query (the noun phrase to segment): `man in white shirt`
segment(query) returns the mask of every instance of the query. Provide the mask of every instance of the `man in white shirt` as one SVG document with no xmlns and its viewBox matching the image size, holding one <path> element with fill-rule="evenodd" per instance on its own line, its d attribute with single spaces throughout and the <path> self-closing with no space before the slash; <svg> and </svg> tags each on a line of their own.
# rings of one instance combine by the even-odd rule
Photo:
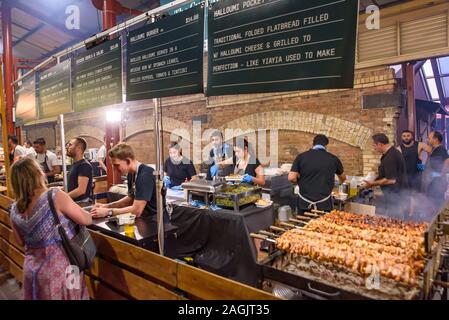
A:
<svg viewBox="0 0 449 320">
<path fill-rule="evenodd" d="M 100 167 L 101 170 L 100 175 L 102 175 L 106 174 L 107 170 L 106 163 L 106 147 L 104 143 L 103 144 L 98 151 L 97 155 L 97 159 L 99 163 Z M 105 137 L 104 140 L 105 142 Z"/>
<path fill-rule="evenodd" d="M 20 159 L 21 158 L 26 156 L 26 150 L 23 146 L 19 145 L 17 137 L 13 135 L 9 135 L 8 138 L 8 142 L 9 156 L 10 164 Z"/>
<path fill-rule="evenodd" d="M 61 173 L 61 164 L 56 155 L 53 153 L 47 150 L 46 146 L 46 142 L 44 138 L 39 138 L 33 142 L 34 149 L 36 153 L 35 159 L 40 165 L 46 176 L 49 184 L 55 181 L 55 175 Z"/>
<path fill-rule="evenodd" d="M 30 158 L 35 159 L 36 155 L 36 153 L 33 147 L 32 146 L 32 142 L 30 140 L 26 140 L 26 141 L 23 146 L 25 148 L 26 152 L 26 156 Z"/>
</svg>

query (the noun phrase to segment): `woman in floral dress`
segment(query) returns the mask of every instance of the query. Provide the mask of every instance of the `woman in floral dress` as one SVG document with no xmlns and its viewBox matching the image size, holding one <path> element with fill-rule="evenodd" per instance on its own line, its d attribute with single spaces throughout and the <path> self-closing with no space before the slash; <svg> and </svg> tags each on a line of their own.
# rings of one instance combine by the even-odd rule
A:
<svg viewBox="0 0 449 320">
<path fill-rule="evenodd" d="M 45 175 L 36 161 L 29 158 L 24 158 L 14 163 L 11 169 L 11 182 L 16 201 L 11 208 L 10 213 L 13 224 L 13 231 L 18 244 L 25 246 L 25 259 L 23 269 L 23 297 L 27 300 L 73 300 L 90 299 L 84 279 L 83 273 L 77 273 L 75 268 L 70 268 L 70 263 L 62 245 L 61 239 L 58 233 L 57 224 L 50 209 L 47 193 L 50 193 L 61 222 L 69 238 L 73 237 L 76 224 L 83 225 L 89 225 L 92 221 L 91 215 L 82 209 L 65 193 L 57 188 L 47 189 L 45 182 Z"/>
</svg>

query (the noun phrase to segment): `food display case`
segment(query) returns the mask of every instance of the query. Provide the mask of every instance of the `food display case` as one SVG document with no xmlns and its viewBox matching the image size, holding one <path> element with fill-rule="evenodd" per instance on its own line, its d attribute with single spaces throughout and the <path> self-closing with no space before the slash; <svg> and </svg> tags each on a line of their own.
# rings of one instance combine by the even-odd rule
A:
<svg viewBox="0 0 449 320">
<path fill-rule="evenodd" d="M 256 203 L 261 198 L 262 190 L 260 187 L 246 184 L 227 184 L 219 187 L 216 191 L 214 195 L 214 202 L 217 206 L 225 208 L 232 208 L 235 212 L 239 212 L 241 208 L 246 206 L 252 204 Z"/>
</svg>

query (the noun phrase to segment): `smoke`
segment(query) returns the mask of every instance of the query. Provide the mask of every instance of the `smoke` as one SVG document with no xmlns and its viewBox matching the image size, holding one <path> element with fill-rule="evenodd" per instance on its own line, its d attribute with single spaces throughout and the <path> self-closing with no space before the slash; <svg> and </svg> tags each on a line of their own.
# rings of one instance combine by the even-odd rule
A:
<svg viewBox="0 0 449 320">
<path fill-rule="evenodd" d="M 390 218 L 416 222 L 429 222 L 440 212 L 441 208 L 444 204 L 444 199 L 432 197 L 430 197 L 424 193 L 413 190 L 403 190 L 398 193 L 390 192 L 386 193 L 376 199 L 376 213 Z"/>
</svg>

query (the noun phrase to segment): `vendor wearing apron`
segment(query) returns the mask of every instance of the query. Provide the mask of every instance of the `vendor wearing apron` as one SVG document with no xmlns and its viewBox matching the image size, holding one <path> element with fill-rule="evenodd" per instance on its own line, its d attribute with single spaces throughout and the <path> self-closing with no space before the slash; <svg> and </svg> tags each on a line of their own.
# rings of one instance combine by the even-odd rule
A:
<svg viewBox="0 0 449 320">
<path fill-rule="evenodd" d="M 55 182 L 55 174 L 59 174 L 61 171 L 61 167 L 62 163 L 60 163 L 55 154 L 47 150 L 46 146 L 46 142 L 44 138 L 38 138 L 33 142 L 33 146 L 36 153 L 35 159 L 41 167 L 47 178 L 48 183 L 52 183 Z"/>
<path fill-rule="evenodd" d="M 87 144 L 84 138 L 77 137 L 77 138 L 72 139 L 66 144 L 67 156 L 71 157 L 74 161 L 68 173 L 68 195 L 82 207 L 93 203 L 93 169 L 91 165 L 84 157 L 84 153 L 87 148 Z"/>
<path fill-rule="evenodd" d="M 8 148 L 10 152 L 9 155 L 9 160 L 11 165 L 16 161 L 21 158 L 26 156 L 26 149 L 20 145 L 18 143 L 18 139 L 16 136 L 10 135 L 8 137 Z"/>
<path fill-rule="evenodd" d="M 153 168 L 137 161 L 133 149 L 127 143 L 119 143 L 112 148 L 108 153 L 109 159 L 113 167 L 119 171 L 121 175 L 127 175 L 128 187 L 128 195 L 120 200 L 107 204 L 96 204 L 91 212 L 94 218 L 113 217 L 111 216 L 129 213 L 133 214 L 139 217 L 143 217 L 148 218 L 157 216 L 156 181 Z M 167 211 L 164 209 L 164 222 L 168 223 L 169 219 Z"/>
<path fill-rule="evenodd" d="M 313 209 L 330 212 L 332 209 L 332 201 L 331 196 L 336 174 L 342 184 L 346 179 L 341 161 L 337 157 L 326 150 L 329 141 L 327 137 L 323 135 L 317 135 L 313 141 L 313 149 L 298 155 L 293 164 L 288 177 L 289 181 L 293 183 L 297 183 L 299 187 L 298 214 L 302 214 Z"/>
<path fill-rule="evenodd" d="M 232 165 L 225 168 L 219 168 L 218 162 L 219 163 L 228 159 L 233 159 L 234 153 L 232 148 L 233 147 L 223 141 L 223 137 L 222 132 L 217 130 L 212 133 L 211 137 L 212 149 L 210 150 L 208 163 L 211 165 L 208 176 L 209 180 L 216 176 L 226 176 L 232 173 Z"/>
<path fill-rule="evenodd" d="M 234 148 L 235 156 L 232 158 L 221 162 L 217 165 L 221 168 L 225 168 L 230 165 L 233 165 L 233 174 L 242 176 L 241 182 L 245 183 L 258 185 L 262 186 L 265 185 L 265 179 L 264 175 L 263 168 L 260 162 L 256 157 L 250 144 L 247 139 L 237 139 L 237 143 Z"/>
<path fill-rule="evenodd" d="M 430 133 L 428 137 L 428 142 L 433 150 L 429 157 L 430 183 L 427 189 L 427 195 L 429 199 L 431 199 L 436 211 L 444 204 L 445 198 L 445 193 L 448 188 L 448 184 L 446 175 L 449 171 L 449 156 L 447 151 L 442 144 L 443 140 L 443 135 L 439 132 L 435 131 Z"/>
<path fill-rule="evenodd" d="M 107 152 L 105 142 L 99 149 L 97 155 L 97 159 L 99 164 L 100 170 L 100 176 L 108 174 L 107 173 L 107 155 L 106 157 Z M 104 141 L 106 141 L 106 139 L 104 136 Z"/>
<path fill-rule="evenodd" d="M 391 145 L 388 137 L 384 133 L 379 133 L 372 136 L 373 146 L 374 150 L 382 155 L 380 164 L 378 170 L 378 176 L 374 182 L 364 181 L 364 187 L 368 189 L 377 186 L 381 188 L 383 195 L 376 199 L 376 214 L 380 214 L 391 218 L 404 219 L 410 207 L 410 198 L 407 191 L 408 187 L 408 183 L 406 171 L 406 164 L 403 156 L 396 148 Z"/>
</svg>

